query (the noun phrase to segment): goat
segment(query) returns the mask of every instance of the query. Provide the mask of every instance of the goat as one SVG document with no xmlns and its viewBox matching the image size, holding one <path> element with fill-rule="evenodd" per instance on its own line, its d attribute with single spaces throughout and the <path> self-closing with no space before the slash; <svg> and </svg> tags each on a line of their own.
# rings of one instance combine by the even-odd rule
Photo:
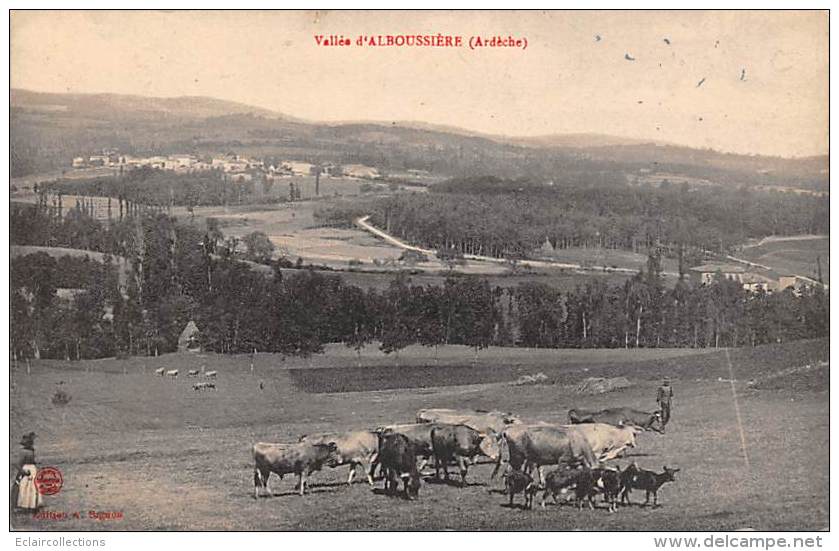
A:
<svg viewBox="0 0 839 551">
<path fill-rule="evenodd" d="M 524 493 L 524 509 L 532 509 L 534 495 L 538 491 L 538 487 L 534 482 L 532 477 L 528 474 L 521 471 L 512 470 L 504 474 L 505 486 L 505 492 L 509 497 L 509 506 L 513 507 L 514 496 L 519 493 Z"/>
<path fill-rule="evenodd" d="M 630 494 L 633 489 L 645 490 L 646 494 L 645 506 L 649 504 L 651 495 L 653 498 L 653 506 L 657 506 L 657 493 L 661 486 L 667 482 L 675 482 L 674 474 L 681 469 L 671 469 L 664 465 L 662 474 L 651 471 L 639 469 L 634 463 L 625 469 L 621 475 L 620 480 L 622 489 L 621 498 L 621 504 L 626 503 L 631 504 Z"/>
</svg>

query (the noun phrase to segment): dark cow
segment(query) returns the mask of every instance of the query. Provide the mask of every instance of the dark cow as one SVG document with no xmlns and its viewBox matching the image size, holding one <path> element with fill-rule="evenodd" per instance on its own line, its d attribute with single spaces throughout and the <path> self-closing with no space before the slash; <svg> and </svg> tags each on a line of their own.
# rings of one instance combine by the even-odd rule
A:
<svg viewBox="0 0 839 551">
<path fill-rule="evenodd" d="M 653 426 L 656 422 L 661 425 L 661 417 L 660 412 L 648 412 L 626 407 L 616 407 L 596 411 L 579 409 L 571 409 L 568 413 L 569 422 L 572 424 L 591 423 L 603 423 L 619 427 L 626 425 L 633 425 L 648 430 L 656 430 L 661 431 Z"/>
<path fill-rule="evenodd" d="M 350 464 L 347 484 L 351 484 L 359 466 L 363 467 L 370 485 L 373 486 L 373 471 L 377 462 L 378 436 L 374 431 L 350 431 L 343 433 L 327 433 L 301 436 L 299 442 L 322 443 L 334 442 L 338 448 L 333 458 L 335 459 L 327 464 L 333 468 L 343 465 Z"/>
<path fill-rule="evenodd" d="M 295 443 L 259 443 L 254 444 L 252 451 L 255 464 L 254 471 L 254 498 L 259 497 L 259 487 L 264 488 L 268 493 L 272 494 L 269 484 L 269 477 L 271 473 L 277 474 L 281 480 L 285 474 L 297 474 L 300 496 L 304 495 L 307 477 L 313 472 L 321 469 L 322 465 L 333 459 L 338 446 L 333 442 L 312 444 L 307 442 Z"/>
<path fill-rule="evenodd" d="M 420 478 L 416 463 L 416 452 L 411 441 L 407 436 L 398 433 L 386 432 L 379 435 L 378 459 L 385 477 L 385 489 L 388 494 L 394 493 L 398 488 L 399 477 L 403 480 L 404 488 L 404 494 L 407 499 L 412 499 L 418 496 L 420 485 Z"/>
<path fill-rule="evenodd" d="M 505 488 L 505 492 L 509 497 L 509 506 L 513 508 L 514 496 L 519 493 L 523 493 L 525 501 L 524 506 L 525 509 L 532 509 L 534 495 L 538 491 L 538 487 L 535 483 L 530 475 L 521 471 L 512 470 L 504 474 Z"/>
<path fill-rule="evenodd" d="M 423 458 L 419 470 L 423 469 L 433 454 L 433 448 L 431 438 L 431 431 L 440 424 L 435 423 L 414 423 L 412 424 L 402 424 L 390 425 L 376 429 L 376 431 L 380 436 L 389 433 L 401 434 L 407 437 L 411 442 L 416 455 Z"/>
<path fill-rule="evenodd" d="M 634 489 L 644 490 L 646 493 L 646 500 L 644 505 L 648 505 L 652 495 L 653 497 L 653 505 L 657 506 L 657 492 L 664 483 L 675 481 L 674 474 L 681 469 L 671 469 L 664 465 L 662 473 L 657 473 L 648 470 L 640 469 L 633 463 L 625 469 L 621 475 L 621 484 L 622 488 L 621 499 L 621 505 L 625 502 L 631 505 L 630 493 Z"/>
<path fill-rule="evenodd" d="M 453 460 L 457 462 L 460 470 L 461 480 L 461 486 L 466 486 L 466 477 L 468 468 L 464 459 L 471 459 L 478 455 L 483 455 L 495 461 L 501 456 L 497 440 L 494 435 L 483 434 L 476 430 L 465 425 L 455 425 L 439 424 L 433 428 L 431 432 L 432 448 L 435 459 L 435 468 L 436 476 L 439 480 L 440 469 L 441 465 L 446 479 L 448 479 L 448 463 Z"/>
</svg>

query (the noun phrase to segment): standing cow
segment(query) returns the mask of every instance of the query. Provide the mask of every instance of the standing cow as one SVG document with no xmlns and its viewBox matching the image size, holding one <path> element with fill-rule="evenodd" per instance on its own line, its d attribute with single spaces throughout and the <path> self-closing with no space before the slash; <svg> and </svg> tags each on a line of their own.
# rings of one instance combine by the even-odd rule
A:
<svg viewBox="0 0 839 551">
<path fill-rule="evenodd" d="M 351 466 L 346 484 L 351 484 L 359 466 L 363 467 L 367 475 L 368 483 L 373 486 L 373 471 L 376 465 L 379 440 L 378 435 L 372 431 L 351 431 L 337 434 L 325 433 L 321 434 L 305 435 L 300 438 L 300 442 L 308 442 L 312 444 L 334 442 L 337 448 L 332 461 L 327 464 L 332 468 L 347 464 Z"/>
<path fill-rule="evenodd" d="M 407 499 L 412 499 L 418 497 L 419 489 L 421 484 L 419 472 L 416 465 L 416 452 L 410 439 L 403 434 L 388 432 L 380 435 L 378 456 L 385 478 L 385 489 L 388 494 L 394 493 L 398 488 L 398 480 L 402 479 L 404 486 L 404 494 Z"/>
<path fill-rule="evenodd" d="M 440 424 L 434 423 L 413 423 L 411 424 L 400 424 L 390 425 L 376 429 L 376 433 L 380 435 L 391 433 L 395 433 L 404 435 L 411 441 L 415 453 L 417 457 L 424 458 L 419 467 L 420 472 L 425 467 L 433 453 L 431 434 L 432 430 Z"/>
<path fill-rule="evenodd" d="M 543 425 L 531 425 L 529 426 L 508 428 L 503 435 L 509 451 L 509 462 L 512 469 L 521 470 L 526 461 L 529 468 L 535 467 L 537 471 L 537 480 L 541 486 L 544 479 L 542 475 L 542 468 L 546 465 L 574 465 L 581 464 L 590 468 L 599 465 L 590 445 L 583 435 L 577 431 L 562 427 Z M 492 475 L 494 476 L 500 467 L 500 461 Z"/>
<path fill-rule="evenodd" d="M 432 446 L 435 459 L 435 466 L 436 476 L 439 480 L 439 472 L 442 465 L 446 481 L 448 478 L 448 463 L 453 460 L 457 462 L 460 470 L 461 480 L 461 486 L 465 486 L 468 468 L 464 459 L 471 459 L 478 455 L 483 455 L 496 462 L 500 455 L 500 450 L 496 437 L 492 434 L 484 434 L 474 429 L 464 425 L 456 425 L 440 424 L 432 429 L 431 434 Z"/>
<path fill-rule="evenodd" d="M 277 474 L 281 480 L 285 474 L 298 474 L 299 491 L 300 495 L 304 495 L 307 477 L 313 472 L 320 470 L 322 465 L 333 459 L 338 447 L 334 442 L 312 444 L 308 442 L 292 443 L 266 443 L 261 442 L 254 444 L 252 451 L 255 465 L 254 470 L 254 498 L 258 498 L 260 486 L 270 494 L 269 477 L 271 473 Z"/>
</svg>

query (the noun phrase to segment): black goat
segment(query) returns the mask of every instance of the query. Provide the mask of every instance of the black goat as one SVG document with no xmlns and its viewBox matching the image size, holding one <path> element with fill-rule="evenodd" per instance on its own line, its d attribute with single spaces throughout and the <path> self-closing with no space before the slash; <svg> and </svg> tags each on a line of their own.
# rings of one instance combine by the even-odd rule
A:
<svg viewBox="0 0 839 551">
<path fill-rule="evenodd" d="M 648 505 L 650 500 L 650 496 L 653 496 L 653 505 L 657 507 L 657 492 L 664 483 L 675 481 L 674 474 L 681 469 L 671 469 L 666 466 L 663 467 L 664 471 L 661 473 L 640 469 L 633 463 L 625 469 L 620 477 L 620 483 L 622 488 L 621 499 L 621 504 L 626 503 L 631 504 L 630 494 L 633 489 L 645 490 L 646 494 L 646 500 L 644 505 Z"/>
<path fill-rule="evenodd" d="M 530 475 L 521 471 L 511 470 L 504 475 L 505 483 L 505 491 L 509 496 L 509 506 L 512 507 L 513 505 L 514 496 L 519 493 L 523 493 L 525 501 L 524 506 L 525 509 L 532 509 L 533 499 L 534 495 L 538 491 L 538 487 L 535 483 Z"/>
<path fill-rule="evenodd" d="M 598 468 L 594 469 L 584 469 L 577 471 L 576 484 L 575 493 L 578 507 L 582 508 L 584 503 L 587 501 L 590 507 L 594 509 L 593 497 L 598 493 L 602 493 L 607 504 L 609 512 L 615 512 L 617 509 L 617 499 L 621 489 L 621 474 L 619 470 L 615 470 L 603 468 Z"/>
</svg>

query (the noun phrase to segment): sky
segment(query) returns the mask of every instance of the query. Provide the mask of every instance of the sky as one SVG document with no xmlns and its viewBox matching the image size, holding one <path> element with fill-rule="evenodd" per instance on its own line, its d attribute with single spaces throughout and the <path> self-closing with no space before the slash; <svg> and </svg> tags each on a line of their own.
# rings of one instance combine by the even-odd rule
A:
<svg viewBox="0 0 839 551">
<path fill-rule="evenodd" d="M 671 12 L 661 11 L 511 12 L 214 12 L 184 11 L 58 12 L 14 11 L 11 16 L 11 87 L 47 92 L 117 93 L 167 97 L 201 95 L 240 102 L 315 121 L 418 121 L 507 136 L 594 133 L 658 141 L 736 153 L 793 156 L 828 154 L 828 14 L 820 11 L 781 11 Z M 354 42 L 359 35 L 440 34 L 464 37 L 501 35 L 527 39 L 527 48 L 319 47 L 314 35 L 343 35 Z"/>
</svg>

